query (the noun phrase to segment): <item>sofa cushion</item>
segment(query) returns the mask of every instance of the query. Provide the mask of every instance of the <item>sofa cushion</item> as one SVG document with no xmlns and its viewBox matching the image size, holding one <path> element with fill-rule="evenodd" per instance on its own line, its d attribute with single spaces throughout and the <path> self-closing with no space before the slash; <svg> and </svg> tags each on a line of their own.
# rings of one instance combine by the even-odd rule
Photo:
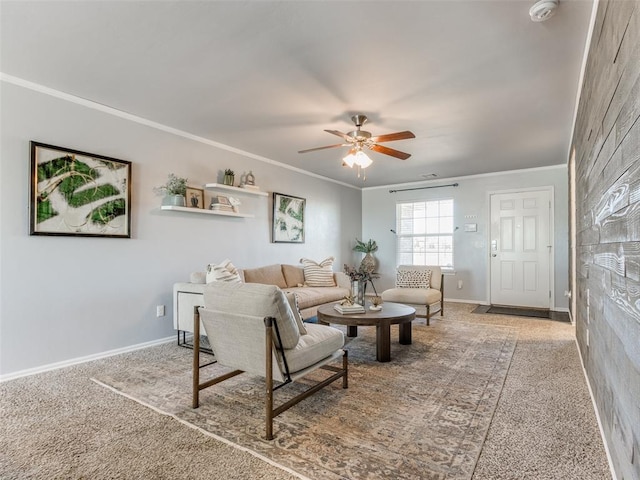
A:
<svg viewBox="0 0 640 480">
<path fill-rule="evenodd" d="M 305 284 L 311 287 L 330 287 L 335 286 L 334 277 L 332 269 L 334 257 L 328 257 L 328 258 L 319 262 L 304 258 L 299 261 L 303 264 Z"/>
<path fill-rule="evenodd" d="M 303 268 L 297 266 L 282 264 L 282 270 L 286 283 L 286 287 L 297 287 L 303 285 L 305 281 Z"/>
<path fill-rule="evenodd" d="M 242 283 L 212 282 L 205 288 L 204 295 L 205 308 L 225 313 L 233 313 L 261 317 L 274 317 L 277 323 L 283 348 L 287 349 L 294 348 L 297 344 L 300 336 L 299 329 L 288 301 L 283 291 L 276 286 L 254 283 Z M 276 338 L 276 345 L 280 344 Z"/>
<path fill-rule="evenodd" d="M 429 269 L 411 268 L 406 268 L 398 267 L 397 272 L 396 287 L 401 288 L 430 288 L 430 283 L 432 271 Z"/>
<path fill-rule="evenodd" d="M 305 327 L 297 300 L 297 295 L 293 292 L 285 292 L 286 297 L 289 304 L 298 327 L 300 335 L 304 335 L 308 333 L 307 332 Z"/>
<path fill-rule="evenodd" d="M 342 331 L 335 328 L 323 325 L 311 324 L 306 325 L 308 333 L 300 336 L 298 343 L 294 348 L 285 351 L 285 355 L 290 373 L 294 373 L 304 369 L 324 359 L 344 346 L 344 335 Z"/>
<path fill-rule="evenodd" d="M 298 288 L 287 288 L 286 291 L 295 293 L 297 297 L 297 301 L 300 309 L 304 309 L 340 300 L 350 293 L 348 289 L 337 287 L 302 287 Z"/>
<path fill-rule="evenodd" d="M 209 264 L 207 268 L 206 277 L 206 284 L 216 281 L 223 282 L 241 283 L 241 280 L 238 274 L 236 267 L 232 264 L 230 260 L 226 259 L 218 264 Z"/>
<path fill-rule="evenodd" d="M 247 283 L 257 283 L 277 286 L 281 288 L 286 288 L 287 286 L 280 263 L 253 269 L 244 269 L 244 281 Z"/>
</svg>

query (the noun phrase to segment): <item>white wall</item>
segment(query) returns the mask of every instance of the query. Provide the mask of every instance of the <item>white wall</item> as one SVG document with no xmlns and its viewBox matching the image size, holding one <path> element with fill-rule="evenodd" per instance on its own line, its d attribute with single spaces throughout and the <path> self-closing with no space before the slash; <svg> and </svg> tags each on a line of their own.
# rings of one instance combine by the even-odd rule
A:
<svg viewBox="0 0 640 480">
<path fill-rule="evenodd" d="M 487 281 L 488 277 L 488 229 L 490 220 L 489 203 L 489 192 L 520 188 L 553 186 L 555 199 L 554 222 L 555 245 L 554 252 L 555 281 L 554 290 L 555 309 L 565 309 L 569 306 L 563 292 L 568 289 L 568 190 L 566 166 L 553 167 L 440 180 L 402 186 L 368 188 L 363 191 L 363 239 L 376 239 L 379 246 L 376 256 L 379 262 L 380 279 L 375 281 L 378 292 L 394 286 L 396 259 L 396 237 L 390 230 L 395 228 L 395 204 L 400 201 L 415 201 L 448 198 L 454 198 L 454 225 L 459 227 L 454 236 L 454 259 L 455 275 L 445 275 L 445 298 L 480 303 L 488 303 Z M 391 193 L 389 189 L 415 188 L 421 186 L 427 186 L 451 184 L 458 182 L 459 186 Z M 464 223 L 477 223 L 477 233 L 464 232 Z M 458 279 L 463 281 L 463 290 L 457 290 Z M 464 218 L 475 214 L 475 218 Z"/>
<path fill-rule="evenodd" d="M 206 264 L 229 258 L 239 267 L 252 267 L 274 263 L 297 263 L 302 256 L 320 260 L 332 255 L 336 257 L 335 271 L 353 260 L 353 239 L 361 234 L 361 191 L 221 149 L 40 92 L 2 81 L 0 85 L 1 102 L 0 191 L 0 374 L 7 374 L 172 336 L 172 283 L 188 280 L 190 271 L 203 270 Z M 132 239 L 28 236 L 29 140 L 108 156 L 133 162 L 132 201 Z M 255 212 L 257 218 L 247 219 L 159 211 L 160 200 L 151 190 L 164 182 L 169 171 L 189 178 L 192 186 L 220 180 L 219 171 L 231 167 L 238 174 L 252 169 L 260 188 L 307 198 L 306 244 L 270 244 L 271 198 L 244 198 L 243 208 Z M 156 305 L 166 305 L 167 317 L 155 318 Z"/>
</svg>

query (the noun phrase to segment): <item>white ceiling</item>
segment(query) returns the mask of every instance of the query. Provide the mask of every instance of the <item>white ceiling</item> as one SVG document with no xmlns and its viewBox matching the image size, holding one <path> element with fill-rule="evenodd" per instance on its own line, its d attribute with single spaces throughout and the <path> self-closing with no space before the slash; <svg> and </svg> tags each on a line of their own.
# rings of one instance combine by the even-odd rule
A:
<svg viewBox="0 0 640 480">
<path fill-rule="evenodd" d="M 420 181 L 423 174 L 436 173 L 440 178 L 566 163 L 583 54 L 593 1 L 562 0 L 555 16 L 543 23 L 532 23 L 527 12 L 534 1 L 448 1 L 297 1 L 293 2 L 255 1 L 168 1 L 0 2 L 0 69 L 3 73 L 87 99 L 257 155 L 361 187 Z M 351 114 L 365 113 L 370 120 L 365 129 L 376 135 L 411 129 L 417 138 L 383 144 L 413 154 L 406 162 L 370 151 L 374 164 L 367 169 L 366 183 L 340 163 L 348 148 L 326 150 L 300 155 L 297 150 L 339 143 L 340 139 L 322 130 L 352 131 Z"/>
</svg>

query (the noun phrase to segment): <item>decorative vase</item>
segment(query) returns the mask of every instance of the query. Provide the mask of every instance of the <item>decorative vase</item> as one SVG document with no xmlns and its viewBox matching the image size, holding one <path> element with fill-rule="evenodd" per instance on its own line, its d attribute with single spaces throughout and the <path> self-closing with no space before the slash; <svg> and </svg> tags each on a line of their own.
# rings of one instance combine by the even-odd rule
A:
<svg viewBox="0 0 640 480">
<path fill-rule="evenodd" d="M 358 280 L 352 280 L 352 295 L 356 303 L 360 305 L 364 306 L 364 301 L 366 289 L 366 281 Z"/>
<path fill-rule="evenodd" d="M 225 174 L 223 179 L 223 183 L 224 185 L 233 186 L 234 184 L 234 175 Z"/>
<path fill-rule="evenodd" d="M 165 206 L 174 206 L 185 207 L 186 205 L 186 200 L 184 195 L 167 195 L 163 198 L 162 205 Z"/>
<path fill-rule="evenodd" d="M 367 252 L 365 256 L 361 262 L 359 270 L 370 274 L 374 272 L 376 265 L 375 259 L 372 254 Z"/>
</svg>

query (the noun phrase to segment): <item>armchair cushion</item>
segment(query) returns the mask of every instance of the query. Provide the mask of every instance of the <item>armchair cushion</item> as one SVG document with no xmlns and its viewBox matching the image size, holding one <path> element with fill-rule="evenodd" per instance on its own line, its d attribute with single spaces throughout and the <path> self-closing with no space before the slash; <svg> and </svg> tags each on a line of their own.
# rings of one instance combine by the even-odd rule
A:
<svg viewBox="0 0 640 480">
<path fill-rule="evenodd" d="M 383 301 L 387 301 L 406 304 L 430 305 L 441 300 L 441 294 L 440 290 L 420 288 L 392 288 L 394 289 L 385 290 L 382 294 Z"/>
<path fill-rule="evenodd" d="M 285 351 L 286 358 L 290 373 L 298 372 L 326 358 L 344 346 L 344 335 L 342 331 L 325 325 L 307 324 L 307 334 L 301 335 L 297 345 L 293 348 Z"/>
<path fill-rule="evenodd" d="M 260 317 L 275 317 L 282 342 L 282 348 L 287 349 L 294 348 L 298 343 L 300 336 L 300 332 L 293 313 L 285 295 L 277 286 L 257 283 L 241 283 L 213 282 L 205 287 L 204 298 L 205 308 L 225 313 L 230 313 Z M 280 344 L 276 338 L 276 345 Z"/>
</svg>

